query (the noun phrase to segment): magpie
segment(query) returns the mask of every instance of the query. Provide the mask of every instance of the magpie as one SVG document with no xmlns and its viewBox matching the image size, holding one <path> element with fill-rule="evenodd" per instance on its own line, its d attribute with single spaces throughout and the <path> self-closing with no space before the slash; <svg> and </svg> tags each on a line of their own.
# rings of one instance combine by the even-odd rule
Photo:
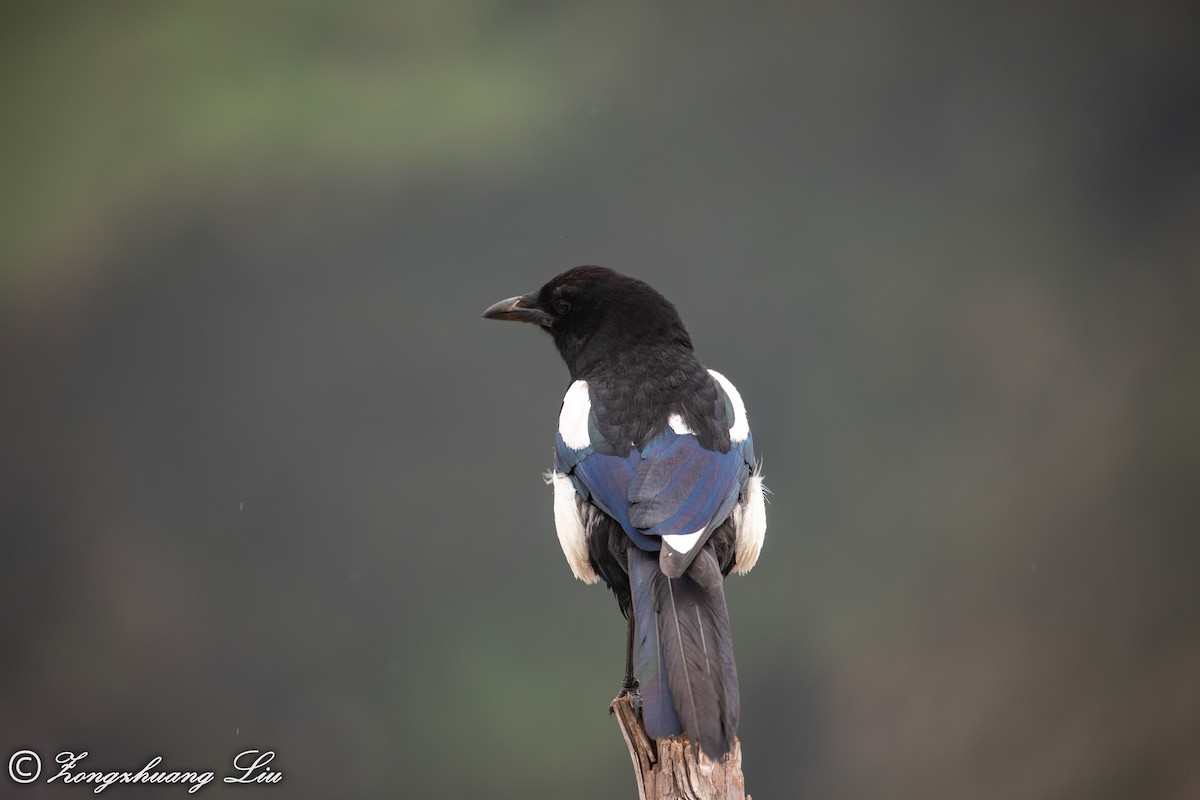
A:
<svg viewBox="0 0 1200 800">
<path fill-rule="evenodd" d="M 742 398 L 728 378 L 702 365 L 675 306 L 647 283 L 600 266 L 580 266 L 556 276 L 535 292 L 501 301 L 487 308 L 483 318 L 531 323 L 546 329 L 566 364 L 572 381 L 563 399 L 556 433 L 552 473 L 554 522 L 560 544 L 574 576 L 589 584 L 603 580 L 613 592 L 628 623 L 625 672 L 621 694 L 640 694 L 643 726 L 654 740 L 686 733 L 710 758 L 719 758 L 732 748 L 739 716 L 737 677 L 722 580 L 732 571 L 743 575 L 756 564 L 766 529 L 763 485 Z"/>
</svg>

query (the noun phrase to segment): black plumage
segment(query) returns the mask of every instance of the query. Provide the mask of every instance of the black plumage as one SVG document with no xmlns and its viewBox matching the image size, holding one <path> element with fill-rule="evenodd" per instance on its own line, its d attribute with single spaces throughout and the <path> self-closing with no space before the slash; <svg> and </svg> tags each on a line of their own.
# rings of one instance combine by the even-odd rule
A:
<svg viewBox="0 0 1200 800">
<path fill-rule="evenodd" d="M 577 267 L 551 279 L 537 292 L 496 303 L 484 317 L 535 323 L 549 332 L 572 376 L 555 437 L 555 522 L 563 549 L 575 575 L 589 582 L 604 579 L 630 623 L 630 643 L 636 645 L 645 728 L 655 739 L 685 732 L 711 757 L 727 752 L 735 738 L 739 711 L 736 669 L 722 584 L 730 570 L 747 571 L 757 558 L 765 528 L 761 484 L 742 400 L 730 382 L 700 363 L 676 308 L 648 284 L 603 267 Z M 638 689 L 629 652 L 623 692 Z"/>
</svg>

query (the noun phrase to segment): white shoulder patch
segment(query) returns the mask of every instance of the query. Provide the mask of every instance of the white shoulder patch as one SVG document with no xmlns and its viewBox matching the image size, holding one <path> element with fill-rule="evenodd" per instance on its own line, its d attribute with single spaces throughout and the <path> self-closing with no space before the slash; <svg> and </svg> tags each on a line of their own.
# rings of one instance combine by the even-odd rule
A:
<svg viewBox="0 0 1200 800">
<path fill-rule="evenodd" d="M 731 439 L 735 444 L 744 441 L 749 434 L 749 426 L 744 403 L 738 391 L 728 379 L 716 371 L 709 369 L 709 373 L 718 381 L 730 399 L 734 413 L 734 422 L 730 430 Z"/>
<path fill-rule="evenodd" d="M 766 490 L 761 475 L 754 474 L 750 477 L 745 490 L 745 498 L 743 502 L 736 505 L 733 514 L 735 529 L 735 574 L 747 574 L 757 562 L 763 546 L 766 528 L 765 499 L 764 495 Z"/>
<path fill-rule="evenodd" d="M 587 541 L 588 531 L 580 509 L 580 501 L 571 480 L 563 473 L 553 472 L 547 482 L 552 483 L 554 491 L 554 513 L 555 527 L 560 544 L 570 568 L 575 577 L 588 584 L 596 583 L 600 578 L 590 564 Z"/>
<path fill-rule="evenodd" d="M 681 415 L 677 414 L 670 414 L 668 422 L 670 428 L 678 435 L 693 434 L 694 436 L 694 431 L 686 424 Z"/>
<path fill-rule="evenodd" d="M 576 450 L 582 450 L 590 445 L 590 435 L 588 429 L 588 421 L 590 413 L 590 400 L 586 381 L 578 380 L 572 383 L 565 395 L 560 413 L 558 432 L 567 446 Z"/>
<path fill-rule="evenodd" d="M 661 537 L 663 541 L 675 551 L 682 554 L 688 553 L 694 546 L 705 529 L 703 528 L 690 534 L 668 534 Z"/>
</svg>

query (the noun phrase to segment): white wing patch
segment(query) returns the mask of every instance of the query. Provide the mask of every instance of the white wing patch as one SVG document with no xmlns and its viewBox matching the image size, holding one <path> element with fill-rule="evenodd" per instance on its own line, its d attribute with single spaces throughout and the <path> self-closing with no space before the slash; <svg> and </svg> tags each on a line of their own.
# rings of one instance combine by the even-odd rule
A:
<svg viewBox="0 0 1200 800">
<path fill-rule="evenodd" d="M 739 443 L 745 440 L 749 434 L 749 426 L 744 403 L 738 391 L 729 380 L 716 371 L 710 369 L 709 372 L 720 384 L 729 398 L 733 407 L 734 415 L 734 422 L 730 430 L 730 437 L 733 443 Z"/>
<path fill-rule="evenodd" d="M 735 529 L 735 574 L 746 574 L 751 570 L 759 558 L 764 542 L 766 527 L 765 502 L 765 489 L 761 475 L 756 475 L 750 477 L 745 490 L 745 501 L 736 505 L 733 513 Z"/>
<path fill-rule="evenodd" d="M 668 534 L 661 537 L 673 550 L 684 555 L 689 552 L 703 533 L 705 529 L 703 528 L 690 534 Z"/>
<path fill-rule="evenodd" d="M 565 395 L 560 413 L 558 432 L 567 446 L 576 450 L 582 450 L 590 445 L 590 435 L 588 429 L 588 421 L 590 413 L 590 401 L 586 381 L 578 380 L 572 383 Z"/>
<path fill-rule="evenodd" d="M 568 564 L 575 577 L 588 584 L 594 584 L 600 579 L 588 560 L 587 527 L 580 511 L 579 499 L 571 480 L 563 473 L 553 472 L 547 482 L 552 483 L 554 490 L 554 516 L 557 535 Z"/>
<path fill-rule="evenodd" d="M 675 413 L 670 415 L 668 422 L 671 429 L 678 435 L 694 434 L 694 431 L 690 428 L 679 414 Z"/>
</svg>

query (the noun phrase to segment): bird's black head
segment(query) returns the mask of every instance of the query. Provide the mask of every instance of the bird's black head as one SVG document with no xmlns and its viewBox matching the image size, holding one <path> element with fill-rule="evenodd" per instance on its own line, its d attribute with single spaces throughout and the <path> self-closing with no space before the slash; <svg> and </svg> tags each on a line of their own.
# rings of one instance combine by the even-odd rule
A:
<svg viewBox="0 0 1200 800">
<path fill-rule="evenodd" d="M 484 313 L 484 318 L 513 320 L 538 324 L 549 332 L 574 378 L 582 377 L 593 371 L 621 361 L 634 351 L 656 348 L 661 355 L 692 353 L 692 343 L 675 307 L 664 297 L 646 283 L 601 266 L 582 266 L 573 268 L 553 278 L 536 292 L 507 299 L 491 306 Z"/>
</svg>

